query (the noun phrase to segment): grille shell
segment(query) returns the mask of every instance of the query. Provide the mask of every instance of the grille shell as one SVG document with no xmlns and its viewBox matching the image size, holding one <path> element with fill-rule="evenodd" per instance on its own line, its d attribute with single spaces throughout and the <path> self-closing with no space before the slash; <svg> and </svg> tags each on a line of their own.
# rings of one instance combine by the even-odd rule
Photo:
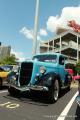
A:
<svg viewBox="0 0 80 120">
<path fill-rule="evenodd" d="M 33 67 L 33 63 L 29 62 L 23 62 L 21 65 L 20 75 L 19 79 L 20 83 L 20 86 L 24 86 L 28 85 L 31 79 L 32 75 Z"/>
</svg>

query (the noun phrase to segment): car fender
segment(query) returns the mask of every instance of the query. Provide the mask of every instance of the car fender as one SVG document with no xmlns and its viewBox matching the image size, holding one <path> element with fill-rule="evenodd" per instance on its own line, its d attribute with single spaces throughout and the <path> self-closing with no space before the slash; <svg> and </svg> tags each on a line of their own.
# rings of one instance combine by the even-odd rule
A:
<svg viewBox="0 0 80 120">
<path fill-rule="evenodd" d="M 57 79 L 58 79 L 60 86 L 61 84 L 60 76 L 54 72 L 49 72 L 45 74 L 40 77 L 39 81 L 39 85 L 48 86 L 50 86 L 54 84 L 54 80 Z"/>
</svg>

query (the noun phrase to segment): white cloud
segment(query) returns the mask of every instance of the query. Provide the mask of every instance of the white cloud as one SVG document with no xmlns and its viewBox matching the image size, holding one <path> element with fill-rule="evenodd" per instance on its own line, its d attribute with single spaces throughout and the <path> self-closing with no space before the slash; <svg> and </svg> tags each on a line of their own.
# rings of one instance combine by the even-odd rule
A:
<svg viewBox="0 0 80 120">
<path fill-rule="evenodd" d="M 21 33 L 27 38 L 33 40 L 33 30 L 29 29 L 25 27 L 24 27 L 20 30 L 20 34 Z M 37 34 L 37 39 L 40 40 L 40 36 L 38 35 Z"/>
<path fill-rule="evenodd" d="M 33 40 L 33 30 L 31 29 L 26 28 L 28 27 L 24 27 L 20 30 L 20 34 L 21 33 L 27 38 Z M 43 29 L 40 29 L 39 33 L 38 31 L 37 40 L 39 40 L 40 41 L 42 36 L 47 36 L 47 32 L 46 29 L 42 28 Z"/>
<path fill-rule="evenodd" d="M 47 25 L 47 29 L 52 32 L 54 32 L 56 29 L 58 24 L 57 20 L 58 22 L 58 16 L 51 16 L 48 18 Z"/>
<path fill-rule="evenodd" d="M 17 52 L 12 49 L 11 48 L 11 52 L 13 55 L 14 53 L 17 59 L 18 57 L 19 61 L 24 61 L 26 59 L 23 54 L 22 52 Z"/>
<path fill-rule="evenodd" d="M 56 31 L 58 27 L 69 28 L 71 28 L 67 26 L 69 25 L 67 25 L 69 20 L 75 20 L 79 25 L 80 23 L 80 5 L 77 7 L 65 7 L 63 8 L 60 16 L 58 15 L 54 16 L 50 16 L 47 21 L 46 23 L 47 27 L 47 30 L 46 29 L 42 28 L 40 29 L 38 33 L 37 38 L 39 41 L 41 40 L 44 35 L 45 38 L 48 34 L 47 31 L 48 29 L 48 31 L 53 32 L 55 32 Z M 27 38 L 33 40 L 33 29 L 28 29 L 27 27 L 23 27 L 20 31 L 20 33 L 21 33 Z"/>
<path fill-rule="evenodd" d="M 46 29 L 42 29 L 44 28 L 40 29 L 39 34 L 42 36 L 47 36 L 47 32 Z"/>
<path fill-rule="evenodd" d="M 33 39 L 33 30 L 30 30 L 25 27 L 23 27 L 20 31 L 25 37 L 29 39 Z"/>
<path fill-rule="evenodd" d="M 79 25 L 80 23 L 80 6 L 76 7 L 65 7 L 63 8 L 60 16 L 56 15 L 58 16 L 50 16 L 48 19 L 47 24 L 46 22 L 47 26 L 47 29 L 51 32 L 55 32 L 58 27 L 62 27 L 69 28 L 67 25 L 68 21 L 71 20 L 75 20 Z"/>
</svg>

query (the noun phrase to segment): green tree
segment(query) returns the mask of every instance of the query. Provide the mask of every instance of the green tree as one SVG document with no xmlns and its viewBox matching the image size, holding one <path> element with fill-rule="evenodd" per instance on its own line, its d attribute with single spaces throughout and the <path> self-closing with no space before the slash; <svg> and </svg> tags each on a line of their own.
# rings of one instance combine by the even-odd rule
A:
<svg viewBox="0 0 80 120">
<path fill-rule="evenodd" d="M 12 55 L 5 57 L 5 58 L 0 60 L 0 64 L 4 64 L 2 65 L 8 64 L 9 65 L 16 64 L 16 58 L 14 54 L 10 54 Z"/>
<path fill-rule="evenodd" d="M 79 75 L 80 75 L 80 60 L 76 65 L 76 70 Z"/>
</svg>

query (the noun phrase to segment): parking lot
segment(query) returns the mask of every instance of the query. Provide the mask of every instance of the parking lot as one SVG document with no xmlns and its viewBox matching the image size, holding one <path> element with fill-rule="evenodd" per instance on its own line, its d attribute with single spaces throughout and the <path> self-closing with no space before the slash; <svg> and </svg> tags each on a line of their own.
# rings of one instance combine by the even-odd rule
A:
<svg viewBox="0 0 80 120">
<path fill-rule="evenodd" d="M 46 95 L 41 93 L 23 93 L 17 96 L 10 96 L 6 88 L 4 88 L 1 90 L 0 91 L 0 120 L 11 120 L 9 119 L 14 120 L 60 120 L 60 115 L 64 109 L 70 101 L 74 95 L 77 91 L 77 84 L 73 84 L 71 89 L 70 91 L 66 91 L 65 89 L 64 93 L 62 93 L 60 97 L 56 103 L 50 104 L 47 100 Z M 68 120 L 78 120 L 79 118 L 79 109 L 76 102 L 74 101 L 65 119 Z"/>
</svg>

